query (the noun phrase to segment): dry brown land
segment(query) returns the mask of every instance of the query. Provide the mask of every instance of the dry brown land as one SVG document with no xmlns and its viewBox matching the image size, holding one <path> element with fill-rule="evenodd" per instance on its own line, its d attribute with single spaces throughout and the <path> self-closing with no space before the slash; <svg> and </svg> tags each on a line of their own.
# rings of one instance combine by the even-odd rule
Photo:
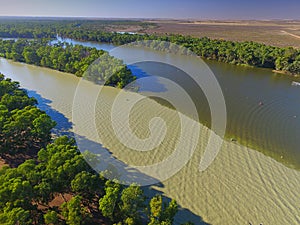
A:
<svg viewBox="0 0 300 225">
<path fill-rule="evenodd" d="M 141 32 L 143 29 L 143 27 L 139 25 L 108 25 L 110 26 L 106 26 L 105 29 L 106 31 L 111 32 L 117 31 L 118 32 Z"/>
<path fill-rule="evenodd" d="M 300 48 L 300 21 L 234 21 L 197 21 L 163 20 L 151 20 L 146 22 L 155 23 L 158 26 L 149 27 L 143 30 L 143 32 L 150 33 L 156 33 L 160 34 L 171 33 L 189 35 L 196 37 L 208 37 L 214 39 L 220 39 L 236 41 L 253 41 L 275 46 L 284 47 L 290 46 Z M 137 31 L 136 29 L 131 31 Z"/>
<path fill-rule="evenodd" d="M 0 171 L 4 166 L 8 166 L 7 162 L 6 164 L 5 162 L 0 156 Z"/>
</svg>

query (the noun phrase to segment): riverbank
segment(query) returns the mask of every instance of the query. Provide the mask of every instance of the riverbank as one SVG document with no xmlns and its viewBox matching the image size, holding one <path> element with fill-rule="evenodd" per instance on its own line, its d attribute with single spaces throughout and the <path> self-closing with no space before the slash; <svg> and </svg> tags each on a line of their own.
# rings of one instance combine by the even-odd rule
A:
<svg viewBox="0 0 300 225">
<path fill-rule="evenodd" d="M 276 70 L 272 70 L 272 72 L 281 74 L 286 75 L 287 75 L 298 78 L 299 76 L 300 78 L 300 75 L 298 74 L 292 74 L 286 71 Z"/>
</svg>

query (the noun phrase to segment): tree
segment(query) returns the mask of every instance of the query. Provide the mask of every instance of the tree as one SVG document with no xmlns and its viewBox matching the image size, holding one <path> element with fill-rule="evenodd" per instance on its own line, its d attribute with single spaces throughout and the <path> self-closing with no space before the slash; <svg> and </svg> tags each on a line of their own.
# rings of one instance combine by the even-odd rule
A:
<svg viewBox="0 0 300 225">
<path fill-rule="evenodd" d="M 83 196 L 87 199 L 93 199 L 96 193 L 101 193 L 103 192 L 102 187 L 102 181 L 99 176 L 93 173 L 85 171 L 81 171 L 83 172 L 78 173 L 75 177 L 71 182 L 72 191 Z"/>
<path fill-rule="evenodd" d="M 62 214 L 64 217 L 68 225 L 80 225 L 91 215 L 84 209 L 86 208 L 83 208 L 81 203 L 82 197 L 77 195 L 78 196 L 74 196 L 69 202 L 63 203 L 62 207 L 61 205 L 62 210 Z"/>
<path fill-rule="evenodd" d="M 149 225 L 163 224 L 167 224 L 171 225 L 173 223 L 174 217 L 176 214 L 178 210 L 178 206 L 175 200 L 171 200 L 171 201 L 169 204 L 163 203 L 162 196 L 160 195 L 156 195 L 158 196 L 153 197 L 150 202 L 150 221 Z"/>
<path fill-rule="evenodd" d="M 287 71 L 289 71 L 291 73 L 297 75 L 295 74 L 300 74 L 300 59 L 299 61 L 295 61 L 291 64 L 288 66 Z"/>
<path fill-rule="evenodd" d="M 6 106 L 9 111 L 11 111 L 15 109 L 21 109 L 27 106 L 32 106 L 36 104 L 38 102 L 33 98 L 28 98 L 28 97 L 25 91 L 21 90 L 15 90 L 12 95 L 7 93 L 2 96 L 1 100 L 1 104 Z"/>
<path fill-rule="evenodd" d="M 6 207 L 2 213 L 0 213 L 0 223 L 3 225 L 15 225 L 17 224 L 28 225 L 32 224 L 32 220 L 30 219 L 30 215 L 29 211 L 27 211 L 19 207 L 18 208 L 14 208 Z"/>
<path fill-rule="evenodd" d="M 121 188 L 120 184 L 112 182 L 113 181 L 107 181 L 105 186 L 105 194 L 99 201 L 99 208 L 103 215 L 104 216 L 109 218 L 113 221 L 117 219 L 117 218 L 114 217 L 114 215 L 118 209 L 117 206 L 119 196 L 121 189 Z"/>
<path fill-rule="evenodd" d="M 2 150 L 8 153 L 13 151 L 17 152 L 21 150 L 30 150 L 35 144 L 38 146 L 43 147 L 49 142 L 50 138 L 50 130 L 55 126 L 55 122 L 51 120 L 51 118 L 43 112 L 34 106 L 26 106 L 25 108 L 18 110 L 19 109 L 14 110 L 10 113 L 10 117 L 5 121 L 7 122 L 3 125 L 2 132 Z"/>
<path fill-rule="evenodd" d="M 167 206 L 165 205 L 161 220 L 163 221 L 170 222 L 172 225 L 173 223 L 174 218 L 178 211 L 178 206 L 175 200 L 173 198 L 170 203 Z"/>
<path fill-rule="evenodd" d="M 0 153 L 12 154 L 24 151 L 36 150 L 41 147 L 44 147 L 50 140 L 51 135 L 50 134 L 51 129 L 55 126 L 55 122 L 51 120 L 51 118 L 35 106 L 34 105 L 38 102 L 33 98 L 29 98 L 26 91 L 20 88 L 19 83 L 4 78 L 4 75 L 0 74 L 0 146 Z"/>
<path fill-rule="evenodd" d="M 121 194 L 120 213 L 124 219 L 128 224 L 130 220 L 131 222 L 129 223 L 137 224 L 135 223 L 139 222 L 140 217 L 139 213 L 143 210 L 145 206 L 144 201 L 145 203 L 145 198 L 144 194 L 142 190 L 138 185 L 133 184 L 123 190 Z"/>
<path fill-rule="evenodd" d="M 46 204 L 54 198 L 54 189 L 51 184 L 51 183 L 47 181 L 48 180 L 42 178 L 40 182 L 33 187 L 34 189 L 35 194 L 34 199 L 39 202 L 42 203 Z"/>
<path fill-rule="evenodd" d="M 11 203 L 15 206 L 24 208 L 25 209 L 32 209 L 32 205 L 31 200 L 33 197 L 33 192 L 32 187 L 29 182 L 30 181 L 24 180 L 21 178 L 23 177 L 16 173 L 17 174 L 13 177 L 9 177 L 7 176 L 1 177 L 2 182 L 0 186 L 1 190 L 0 191 L 0 207 L 4 207 L 7 203 Z M 10 172 L 14 171 L 16 170 L 12 170 Z"/>
<path fill-rule="evenodd" d="M 39 65 L 40 61 L 40 59 L 37 54 L 35 49 L 34 49 L 30 46 L 26 46 L 24 49 L 22 54 L 24 58 L 26 63 L 31 64 Z"/>
<path fill-rule="evenodd" d="M 90 168 L 83 158 L 76 146 L 74 146 L 74 140 L 70 140 L 66 137 L 60 137 L 51 144 L 47 145 L 46 149 L 41 149 L 38 154 L 38 159 L 41 163 L 40 166 L 43 170 L 42 173 L 43 177 L 51 182 L 52 191 L 60 193 L 64 191 L 66 192 L 70 191 L 71 183 L 75 176 L 82 171 L 89 171 Z"/>
<path fill-rule="evenodd" d="M 156 224 L 160 222 L 160 218 L 162 213 L 162 198 L 159 194 L 158 196 L 153 197 L 150 202 L 150 223 L 148 224 Z"/>
<path fill-rule="evenodd" d="M 57 213 L 58 212 L 53 211 L 49 211 L 45 214 L 44 215 L 44 219 L 46 224 L 57 224 L 59 221 L 59 217 Z"/>
</svg>

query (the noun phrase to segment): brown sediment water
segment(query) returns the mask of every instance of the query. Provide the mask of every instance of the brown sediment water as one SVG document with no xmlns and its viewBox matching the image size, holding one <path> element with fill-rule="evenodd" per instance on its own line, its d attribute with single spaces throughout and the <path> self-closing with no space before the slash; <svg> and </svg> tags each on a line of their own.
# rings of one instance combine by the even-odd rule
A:
<svg viewBox="0 0 300 225">
<path fill-rule="evenodd" d="M 229 141 L 224 141 L 220 151 L 213 163 L 203 172 L 199 172 L 199 163 L 202 157 L 211 132 L 208 128 L 194 121 L 190 121 L 195 127 L 199 126 L 201 130 L 194 154 L 187 164 L 175 175 L 162 182 L 162 187 L 153 186 L 154 188 L 161 191 L 168 197 L 176 199 L 180 206 L 201 217 L 206 222 L 210 224 L 260 224 L 300 224 L 300 200 L 299 196 L 300 176 L 300 171 L 288 167 L 257 151 Z M 174 151 L 181 130 L 180 128 L 179 113 L 148 98 L 144 98 L 133 107 L 129 119 L 132 132 L 140 138 L 146 138 L 149 134 L 149 121 L 154 117 L 159 117 L 164 120 L 168 128 L 163 141 L 159 146 L 148 152 L 141 152 L 133 151 L 120 142 L 116 136 L 111 124 L 112 106 L 120 90 L 110 87 L 104 87 L 95 105 L 91 105 L 91 109 L 95 110 L 94 119 L 98 133 L 93 133 L 89 124 L 75 131 L 80 135 L 91 141 L 99 141 L 98 136 L 103 146 L 109 149 L 116 158 L 131 165 L 142 165 L 155 163 L 163 160 Z M 74 96 L 80 79 L 72 75 L 51 70 L 0 59 L 0 71 L 14 80 L 20 81 L 21 85 L 35 95 L 41 96 L 40 100 L 47 99 L 46 104 L 72 121 L 72 113 Z M 141 96 L 137 93 L 122 92 L 130 102 Z M 176 224 L 189 220 L 184 212 L 176 216 Z M 89 108 L 80 108 L 79 115 L 82 114 L 82 120 L 88 119 L 84 115 L 90 115 Z M 89 104 L 89 93 L 86 93 L 86 104 Z M 88 89 L 99 88 L 89 83 Z M 191 218 L 192 221 L 201 224 L 196 218 Z M 122 121 L 117 122 L 122 127 Z M 57 122 L 61 123 L 59 116 Z M 187 145 L 186 150 L 191 146 Z"/>
</svg>

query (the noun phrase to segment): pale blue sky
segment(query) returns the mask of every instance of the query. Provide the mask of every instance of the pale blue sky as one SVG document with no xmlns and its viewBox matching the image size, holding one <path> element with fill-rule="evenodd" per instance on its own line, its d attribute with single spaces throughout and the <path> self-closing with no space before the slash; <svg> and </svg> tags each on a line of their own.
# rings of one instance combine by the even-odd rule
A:
<svg viewBox="0 0 300 225">
<path fill-rule="evenodd" d="M 74 16 L 83 17 L 81 16 L 94 17 L 133 18 L 182 18 L 211 19 L 300 19 L 300 0 L 253 0 L 249 1 L 235 0 L 150 0 L 148 1 L 140 0 L 53 0 L 49 1 L 45 0 L 0 0 L 0 16 L 7 16 Z"/>
</svg>

